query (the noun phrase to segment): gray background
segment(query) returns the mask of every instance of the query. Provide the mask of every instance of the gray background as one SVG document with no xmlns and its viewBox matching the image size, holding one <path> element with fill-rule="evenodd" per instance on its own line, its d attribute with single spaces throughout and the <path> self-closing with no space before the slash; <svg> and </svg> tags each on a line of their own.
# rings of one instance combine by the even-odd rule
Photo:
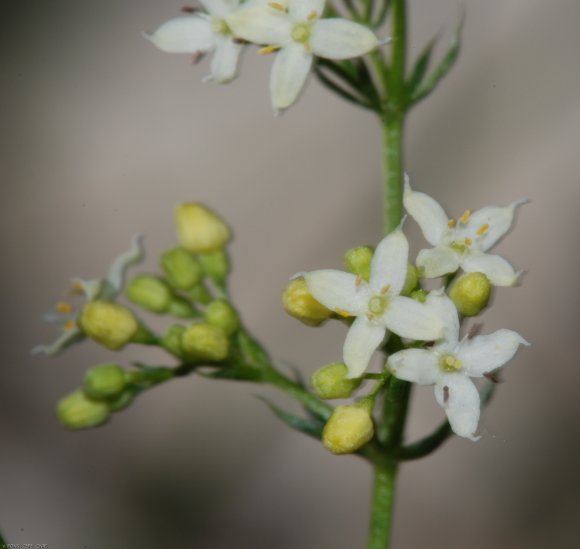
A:
<svg viewBox="0 0 580 549">
<path fill-rule="evenodd" d="M 351 457 L 334 458 L 316 443 L 282 426 L 253 395 L 278 395 L 261 387 L 189 378 L 150 391 L 103 429 L 72 434 L 59 427 L 52 412 L 57 399 L 77 386 L 86 368 L 113 356 L 89 342 L 56 359 L 30 358 L 29 348 L 54 337 L 54 327 L 41 324 L 40 315 L 64 295 L 70 276 L 99 276 L 137 231 L 145 231 L 152 269 L 157 254 L 174 244 L 172 208 L 183 199 L 211 203 L 235 228 L 233 293 L 246 321 L 282 364 L 298 364 L 306 376 L 323 363 L 338 359 L 345 330 L 338 325 L 312 331 L 283 314 L 279 295 L 289 276 L 300 270 L 338 266 L 344 250 L 359 243 L 376 243 L 380 235 L 380 130 L 372 116 L 341 102 L 312 81 L 300 103 L 279 119 L 271 116 L 267 82 L 270 60 L 247 50 L 241 77 L 228 87 L 200 83 L 208 64 L 190 68 L 187 57 L 161 54 L 139 35 L 176 14 L 181 2 L 30 0 L 0 3 L 1 138 L 2 346 L 0 417 L 0 527 L 12 543 L 46 543 L 52 549 L 153 547 L 239 548 L 351 548 L 365 546 L 371 475 L 366 463 Z M 527 273 L 522 288 L 497 291 L 495 307 L 485 315 L 485 329 L 514 328 L 534 343 L 510 364 L 497 398 L 482 420 L 484 439 L 476 444 L 455 438 L 431 458 L 405 466 L 400 477 L 394 543 L 398 548 L 535 548 L 576 546 L 579 507 L 578 388 L 578 210 L 580 194 L 580 3 L 576 0 L 468 0 L 465 45 L 457 68 L 434 95 L 411 115 L 407 141 L 407 165 L 416 188 L 434 194 L 451 213 L 528 196 L 533 202 L 522 209 L 517 230 L 497 249 Z M 444 46 L 458 17 L 459 1 L 410 1 L 411 48 L 416 54 L 430 36 L 442 30 Z M 423 435 L 443 418 L 430 389 L 421 389 L 413 403 L 409 437 Z M 159 361 L 162 355 L 131 347 L 117 358 L 127 363 L 137 358 Z M 412 221 L 408 223 L 415 250 L 425 244 Z"/>
</svg>

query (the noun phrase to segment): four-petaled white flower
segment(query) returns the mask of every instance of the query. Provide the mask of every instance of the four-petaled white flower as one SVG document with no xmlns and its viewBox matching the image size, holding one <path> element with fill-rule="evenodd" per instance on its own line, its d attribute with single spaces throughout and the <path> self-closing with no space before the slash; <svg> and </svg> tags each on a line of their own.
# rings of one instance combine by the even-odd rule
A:
<svg viewBox="0 0 580 549">
<path fill-rule="evenodd" d="M 521 336 L 514 331 L 503 329 L 492 334 L 459 340 L 459 322 L 457 310 L 450 299 L 441 291 L 431 293 L 427 298 L 426 305 L 437 314 L 443 323 L 445 335 L 443 339 L 428 349 L 409 349 L 398 352 L 389 357 L 387 366 L 397 378 L 423 385 L 435 385 L 435 395 L 438 402 L 444 409 L 452 429 L 457 435 L 475 440 L 479 438 L 475 436 L 480 414 L 480 399 L 478 391 L 470 377 L 479 378 L 490 374 L 510 360 L 515 354 L 521 344 L 530 345 Z"/>
<path fill-rule="evenodd" d="M 483 272 L 495 286 L 512 286 L 517 282 L 518 274 L 506 260 L 499 256 L 485 253 L 497 243 L 510 229 L 513 222 L 515 209 L 527 200 L 517 201 L 506 207 L 485 207 L 473 213 L 467 209 L 459 219 L 450 219 L 440 205 L 431 197 L 421 192 L 412 191 L 406 175 L 404 197 L 404 204 L 407 211 L 419 225 L 425 238 L 434 248 L 421 250 L 417 257 L 417 266 L 422 269 L 424 276 L 431 278 L 454 272 L 460 267 L 467 272 Z"/>
<path fill-rule="evenodd" d="M 289 107 L 296 101 L 310 71 L 314 55 L 324 58 L 338 60 L 361 56 L 381 44 L 374 33 L 365 26 L 340 18 L 320 19 L 326 0 L 285 0 L 281 2 L 272 2 L 263 6 L 255 6 L 239 10 L 226 18 L 226 22 L 236 36 L 257 44 L 267 45 L 260 52 L 269 53 L 277 52 L 271 73 L 270 84 L 271 99 L 274 109 L 278 112 Z"/>
<path fill-rule="evenodd" d="M 423 304 L 409 298 L 399 295 L 405 283 L 408 264 L 408 241 L 399 227 L 382 240 L 378 246 L 372 259 L 370 279 L 368 284 L 362 277 L 336 270 L 320 270 L 306 273 L 304 277 L 309 290 L 316 300 L 344 317 L 357 316 L 350 328 L 343 347 L 343 359 L 348 369 L 348 377 L 353 378 L 362 375 L 369 363 L 371 356 L 384 339 L 387 329 L 402 337 L 420 340 L 436 340 L 443 335 L 443 326 L 437 314 Z"/>
<path fill-rule="evenodd" d="M 210 75 L 204 78 L 204 81 L 214 80 L 220 83 L 226 83 L 232 80 L 236 75 L 239 56 L 243 46 L 242 42 L 233 35 L 226 22 L 226 17 L 240 8 L 239 0 L 199 0 L 208 13 L 198 13 L 169 20 L 162 25 L 152 34 L 143 35 L 160 49 L 168 53 L 188 53 L 193 54 L 214 52 L 210 67 Z M 244 7 L 249 4 L 245 2 Z"/>
</svg>

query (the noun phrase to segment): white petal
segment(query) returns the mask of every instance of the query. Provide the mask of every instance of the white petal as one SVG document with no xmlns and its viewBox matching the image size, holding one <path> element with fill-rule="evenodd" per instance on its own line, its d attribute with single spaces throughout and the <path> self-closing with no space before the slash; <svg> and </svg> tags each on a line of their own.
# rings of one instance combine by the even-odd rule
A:
<svg viewBox="0 0 580 549">
<path fill-rule="evenodd" d="M 468 438 L 475 441 L 481 437 L 475 437 L 480 415 L 480 399 L 478 391 L 472 381 L 464 375 L 456 373 L 444 375 L 435 387 L 435 394 L 437 401 L 444 409 L 452 429 L 457 435 Z"/>
<path fill-rule="evenodd" d="M 490 335 L 478 336 L 472 339 L 468 339 L 461 343 L 456 353 L 457 358 L 463 361 L 465 369 L 468 375 L 472 377 L 480 377 L 502 366 L 510 360 L 516 353 L 520 345 L 529 345 L 529 343 L 516 332 L 511 330 L 503 329 L 497 331 Z"/>
<path fill-rule="evenodd" d="M 373 256 L 371 265 L 370 284 L 374 293 L 380 293 L 383 287 L 390 284 L 390 290 L 394 295 L 398 295 L 401 291 L 404 285 L 407 273 L 409 245 L 407 239 L 400 228 L 392 232 L 381 241 L 377 247 Z"/>
<path fill-rule="evenodd" d="M 145 34 L 143 35 L 161 50 L 168 53 L 195 53 L 201 51 L 207 51 L 212 49 L 214 45 L 214 35 L 212 31 L 210 22 L 196 15 L 191 15 L 170 20 L 161 25 L 153 34 Z"/>
<path fill-rule="evenodd" d="M 87 338 L 86 336 L 79 328 L 75 327 L 72 329 L 63 331 L 63 332 L 53 343 L 46 345 L 38 345 L 31 349 L 31 353 L 32 355 L 43 353 L 49 356 L 54 356 L 69 347 Z"/>
<path fill-rule="evenodd" d="M 315 12 L 319 18 L 324 10 L 325 0 L 288 0 L 288 12 L 293 20 L 302 22 L 307 21 L 311 13 Z"/>
<path fill-rule="evenodd" d="M 99 292 L 91 292 L 88 287 L 83 287 L 84 293 L 88 300 L 96 299 L 98 293 L 100 299 L 109 300 L 114 298 L 123 290 L 126 271 L 132 266 L 142 262 L 145 256 L 143 245 L 143 235 L 139 234 L 133 237 L 129 249 L 118 256 L 111 265 L 104 281 L 106 286 L 110 288 L 110 292 L 105 295 Z M 82 285 L 89 283 L 79 280 L 77 281 Z M 100 288 L 100 292 L 105 288 Z"/>
<path fill-rule="evenodd" d="M 454 272 L 459 268 L 460 262 L 457 254 L 447 247 L 441 246 L 430 249 L 424 249 L 420 251 L 417 257 L 416 264 L 423 272 L 423 276 L 430 278 L 440 277 L 445 274 Z"/>
<path fill-rule="evenodd" d="M 199 0 L 200 3 L 210 15 L 219 18 L 225 18 L 233 10 L 235 6 L 231 3 L 224 0 Z"/>
<path fill-rule="evenodd" d="M 382 318 L 385 324 L 389 330 L 398 335 L 405 338 L 429 341 L 436 340 L 442 337 L 443 333 L 443 324 L 436 314 L 427 306 L 409 298 L 399 296 L 392 298 Z"/>
<path fill-rule="evenodd" d="M 515 209 L 520 206 L 526 203 L 526 200 L 521 200 L 513 203 L 506 207 L 496 207 L 492 206 L 483 208 L 473 213 L 469 219 L 468 228 L 471 234 L 469 236 L 474 240 L 478 239 L 479 243 L 479 248 L 483 251 L 489 250 L 511 229 L 514 218 Z M 480 236 L 476 233 L 479 229 L 486 226 L 488 227 L 486 232 Z"/>
<path fill-rule="evenodd" d="M 216 38 L 217 46 L 211 62 L 211 79 L 221 83 L 225 83 L 230 81 L 236 76 L 238 59 L 243 46 L 237 43 L 230 37 L 218 36 Z"/>
<path fill-rule="evenodd" d="M 480 272 L 485 274 L 493 284 L 497 286 L 514 286 L 517 282 L 519 275 L 507 261 L 500 256 L 481 253 L 479 254 L 470 254 L 462 260 L 461 267 L 467 272 Z"/>
<path fill-rule="evenodd" d="M 317 21 L 312 26 L 312 35 L 310 41 L 310 45 L 314 54 L 321 57 L 331 59 L 346 59 L 363 55 L 376 47 L 380 43 L 373 32 L 366 27 L 344 19 L 336 18 L 330 18 Z"/>
<path fill-rule="evenodd" d="M 272 104 L 276 112 L 283 110 L 291 106 L 297 99 L 304 85 L 312 64 L 312 55 L 308 53 L 302 44 L 292 43 L 283 48 L 276 54 L 276 58 L 273 65 L 270 77 L 270 88 Z"/>
<path fill-rule="evenodd" d="M 234 34 L 236 36 L 257 44 L 274 45 L 283 45 L 289 42 L 291 38 L 292 22 L 285 13 L 267 6 L 254 6 L 234 12 L 226 18 L 226 22 Z"/>
<path fill-rule="evenodd" d="M 308 289 L 315 299 L 331 310 L 343 310 L 352 315 L 356 315 L 366 312 L 366 307 L 370 297 L 369 292 L 368 285 L 364 284 L 357 287 L 356 282 L 357 278 L 355 275 L 336 270 L 327 269 L 314 271 L 305 274 L 304 276 Z"/>
<path fill-rule="evenodd" d="M 407 178 L 406 177 L 404 195 L 403 199 L 404 205 L 407 211 L 419 225 L 425 238 L 431 245 L 435 246 L 441 242 L 444 234 L 448 228 L 448 222 L 449 218 L 439 203 L 425 193 L 412 191 Z"/>
<path fill-rule="evenodd" d="M 395 377 L 422 385 L 433 385 L 436 381 L 440 373 L 438 362 L 440 358 L 433 351 L 420 349 L 408 349 L 396 353 L 390 356 L 388 360 L 387 365 Z"/>
<path fill-rule="evenodd" d="M 353 378 L 361 376 L 368 366 L 372 355 L 384 339 L 386 330 L 381 326 L 371 325 L 364 316 L 359 316 L 354 322 L 349 330 L 343 346 L 343 359 L 348 369 L 348 373 L 347 378 Z"/>
<path fill-rule="evenodd" d="M 453 303 L 443 291 L 432 291 L 427 297 L 426 306 L 432 310 L 442 322 L 444 333 L 444 337 L 448 346 L 451 347 L 456 347 L 459 337 L 459 321 L 457 309 Z"/>
</svg>

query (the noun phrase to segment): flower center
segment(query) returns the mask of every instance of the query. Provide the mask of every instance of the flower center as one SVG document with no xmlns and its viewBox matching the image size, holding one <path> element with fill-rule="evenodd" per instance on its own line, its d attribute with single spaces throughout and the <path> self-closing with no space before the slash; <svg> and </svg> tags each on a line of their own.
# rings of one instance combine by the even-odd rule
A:
<svg viewBox="0 0 580 549">
<path fill-rule="evenodd" d="M 311 28 L 310 24 L 306 23 L 298 23 L 292 28 L 291 36 L 294 41 L 298 43 L 307 43 L 310 38 L 311 34 Z"/>
<path fill-rule="evenodd" d="M 228 36 L 232 34 L 231 30 L 227 24 L 224 19 L 218 18 L 212 18 L 212 31 L 216 34 L 220 34 Z"/>
<path fill-rule="evenodd" d="M 389 301 L 387 297 L 383 296 L 373 296 L 368 303 L 368 309 L 370 314 L 374 316 L 382 315 L 384 313 L 388 306 Z"/>
<path fill-rule="evenodd" d="M 442 370 L 446 372 L 455 372 L 460 371 L 463 367 L 463 362 L 454 356 L 450 354 L 446 354 L 441 357 L 439 363 Z"/>
</svg>

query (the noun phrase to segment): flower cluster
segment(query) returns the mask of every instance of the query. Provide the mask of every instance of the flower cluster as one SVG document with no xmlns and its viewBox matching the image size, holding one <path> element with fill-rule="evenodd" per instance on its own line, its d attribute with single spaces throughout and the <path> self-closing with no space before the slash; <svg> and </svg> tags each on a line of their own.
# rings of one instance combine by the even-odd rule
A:
<svg viewBox="0 0 580 549">
<path fill-rule="evenodd" d="M 338 17 L 324 18 L 325 0 L 281 0 L 270 2 L 263 0 L 199 0 L 205 11 L 195 12 L 166 22 L 154 32 L 145 36 L 162 51 L 173 53 L 191 53 L 197 59 L 200 55 L 213 52 L 209 75 L 203 80 L 227 83 L 236 77 L 241 50 L 249 43 L 261 46 L 258 53 L 275 55 L 270 81 L 271 102 L 276 113 L 288 108 L 296 101 L 308 77 L 315 56 L 326 59 L 341 60 L 364 55 L 386 41 L 381 42 L 369 28 L 357 23 Z"/>
<path fill-rule="evenodd" d="M 318 302 L 328 309 L 329 313 L 342 318 L 350 324 L 343 349 L 344 372 L 337 383 L 363 376 L 375 351 L 380 348 L 386 351 L 389 332 L 399 336 L 401 344 L 387 357 L 386 368 L 396 378 L 424 385 L 434 385 L 437 402 L 444 408 L 451 428 L 457 435 L 475 440 L 480 413 L 480 398 L 478 390 L 470 378 L 493 378 L 493 372 L 505 364 L 514 356 L 520 345 L 529 344 L 515 331 L 501 329 L 489 335 L 460 337 L 460 318 L 480 314 L 487 304 L 492 286 L 514 286 L 519 276 L 505 258 L 485 253 L 504 236 L 512 226 L 516 207 L 525 201 L 518 201 L 506 207 L 487 207 L 472 213 L 468 209 L 458 219 L 448 218 L 443 209 L 434 199 L 423 193 L 412 191 L 407 177 L 404 195 L 404 204 L 408 213 L 420 226 L 426 239 L 433 247 L 419 251 L 416 268 L 408 263 L 409 246 L 401 226 L 382 240 L 372 254 L 365 253 L 369 248 L 358 248 L 348 253 L 348 258 L 367 257 L 367 264 L 359 262 L 354 270 L 350 261 L 351 272 L 320 270 L 301 274 L 314 303 Z M 446 275 L 444 287 L 428 292 L 421 288 L 420 278 L 436 278 Z M 308 318 L 302 310 L 300 319 L 308 323 Z"/>
</svg>

